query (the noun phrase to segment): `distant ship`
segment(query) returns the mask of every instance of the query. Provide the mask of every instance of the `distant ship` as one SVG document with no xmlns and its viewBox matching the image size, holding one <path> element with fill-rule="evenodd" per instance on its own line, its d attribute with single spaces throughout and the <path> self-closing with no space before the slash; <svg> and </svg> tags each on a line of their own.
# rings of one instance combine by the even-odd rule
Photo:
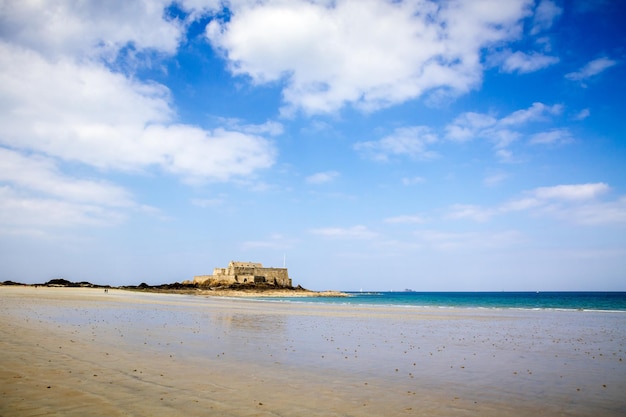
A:
<svg viewBox="0 0 626 417">
<path fill-rule="evenodd" d="M 405 289 L 404 292 L 416 292 L 414 290 L 410 289 Z"/>
</svg>

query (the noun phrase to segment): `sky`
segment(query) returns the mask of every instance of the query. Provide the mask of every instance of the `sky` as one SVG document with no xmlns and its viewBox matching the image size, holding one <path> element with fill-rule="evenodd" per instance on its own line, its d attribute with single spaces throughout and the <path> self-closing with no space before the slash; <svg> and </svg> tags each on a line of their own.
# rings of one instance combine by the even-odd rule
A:
<svg viewBox="0 0 626 417">
<path fill-rule="evenodd" d="M 496 0 L 446 1 L 418 0 L 110 0 L 0 0 L 0 279 L 36 284 L 55 278 L 114 285 L 160 284 L 185 281 L 237 260 L 288 268 L 294 284 L 317 290 L 516 291 L 626 291 L 626 56 L 625 1 Z"/>
</svg>

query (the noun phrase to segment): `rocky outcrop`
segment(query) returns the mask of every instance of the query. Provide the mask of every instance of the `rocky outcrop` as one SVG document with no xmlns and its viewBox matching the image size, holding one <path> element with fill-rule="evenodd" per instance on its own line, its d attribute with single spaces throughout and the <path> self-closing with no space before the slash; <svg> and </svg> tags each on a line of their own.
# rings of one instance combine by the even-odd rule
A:
<svg viewBox="0 0 626 417">
<path fill-rule="evenodd" d="M 319 292 L 306 289 L 299 285 L 295 287 L 291 286 L 282 286 L 266 282 L 255 283 L 251 282 L 246 283 L 218 282 L 216 286 L 200 284 L 188 281 L 166 284 L 150 285 L 143 282 L 135 286 L 123 286 L 115 287 L 108 285 L 97 285 L 86 281 L 78 282 L 72 282 L 62 278 L 56 278 L 42 284 L 33 284 L 33 286 L 80 288 L 93 288 L 118 289 L 136 291 L 208 295 L 218 296 L 265 297 L 336 297 L 347 296 L 347 294 L 335 291 L 327 291 Z M 10 281 L 3 281 L 0 285 L 29 285 Z"/>
</svg>

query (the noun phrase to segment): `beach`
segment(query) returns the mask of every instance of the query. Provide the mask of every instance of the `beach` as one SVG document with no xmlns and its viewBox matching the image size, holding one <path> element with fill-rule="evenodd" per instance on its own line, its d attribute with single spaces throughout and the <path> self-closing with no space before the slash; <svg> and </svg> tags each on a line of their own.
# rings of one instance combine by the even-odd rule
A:
<svg viewBox="0 0 626 417">
<path fill-rule="evenodd" d="M 540 416 L 626 416 L 626 312 L 539 311 L 496 309 L 449 309 L 282 302 L 238 298 L 139 292 L 85 288 L 57 288 L 0 286 L 0 416 L 80 415 L 135 416 L 314 416 Z"/>
</svg>

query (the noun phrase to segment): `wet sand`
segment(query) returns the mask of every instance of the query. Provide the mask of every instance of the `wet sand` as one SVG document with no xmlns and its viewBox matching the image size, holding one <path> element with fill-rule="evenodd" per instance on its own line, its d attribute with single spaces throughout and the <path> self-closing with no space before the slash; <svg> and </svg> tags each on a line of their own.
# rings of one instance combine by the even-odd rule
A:
<svg viewBox="0 0 626 417">
<path fill-rule="evenodd" d="M 189 415 L 194 416 L 396 416 L 413 415 L 436 416 L 626 416 L 626 313 L 607 312 L 537 311 L 376 307 L 290 303 L 111 290 L 107 295 L 101 289 L 0 287 L 0 416 L 80 415 L 135 416 Z"/>
</svg>

